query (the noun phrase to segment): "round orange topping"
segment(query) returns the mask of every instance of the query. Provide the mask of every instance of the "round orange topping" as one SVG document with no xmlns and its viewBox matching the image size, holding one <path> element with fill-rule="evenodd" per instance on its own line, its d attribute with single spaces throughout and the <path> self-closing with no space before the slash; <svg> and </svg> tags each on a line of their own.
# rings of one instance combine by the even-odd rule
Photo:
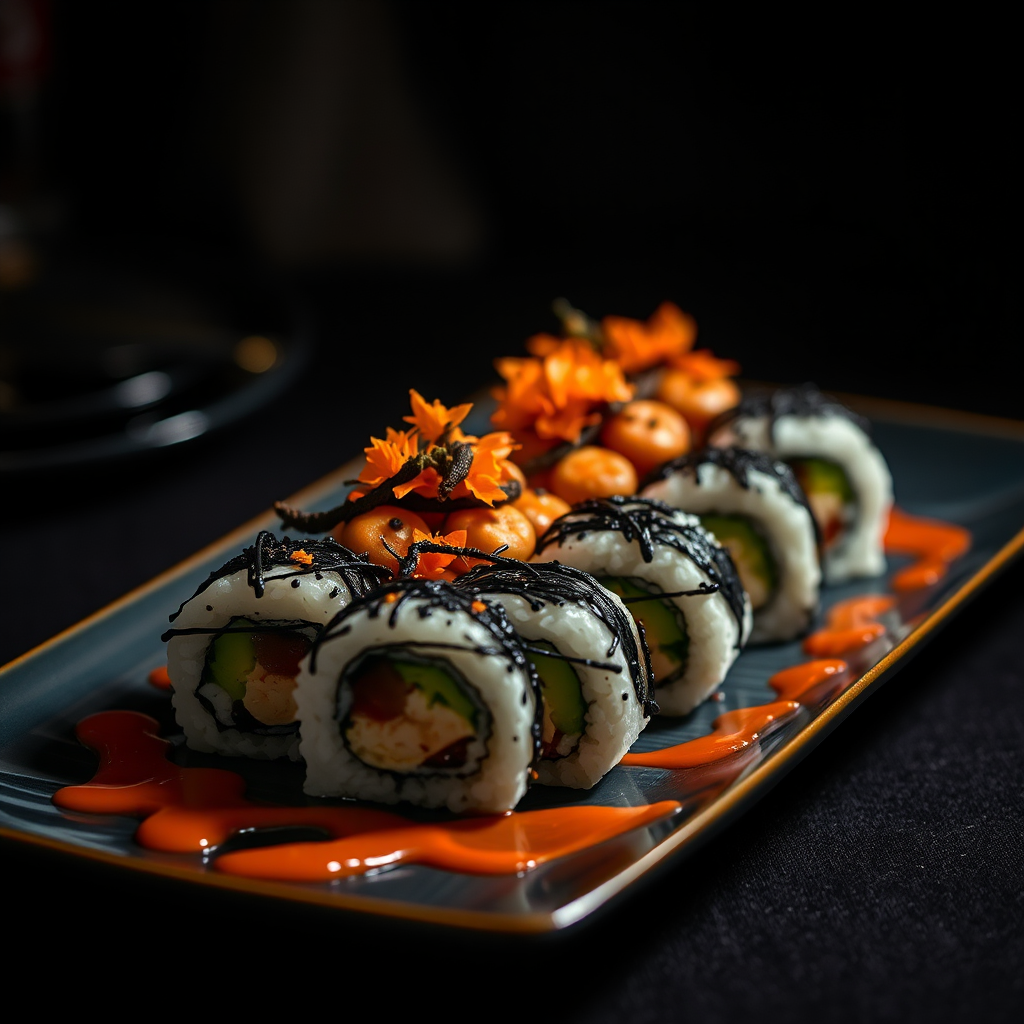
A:
<svg viewBox="0 0 1024 1024">
<path fill-rule="evenodd" d="M 509 545 L 501 556 L 526 561 L 533 554 L 536 542 L 536 534 L 527 516 L 509 503 L 492 508 L 480 508 L 459 510 L 450 514 L 445 522 L 444 530 L 448 533 L 464 529 L 467 535 L 466 546 L 490 553 L 505 545 Z M 453 569 L 464 560 L 470 566 L 482 563 L 479 559 L 461 559 L 452 565 Z"/>
<path fill-rule="evenodd" d="M 662 463 L 686 453 L 690 446 L 690 430 L 682 415 L 664 402 L 649 400 L 638 400 L 626 404 L 619 412 L 608 418 L 602 429 L 601 438 L 603 445 L 629 458 L 641 478 Z"/>
<path fill-rule="evenodd" d="M 419 515 L 397 506 L 381 505 L 335 527 L 331 532 L 335 539 L 357 554 L 365 554 L 371 562 L 398 571 L 398 560 L 388 551 L 389 547 L 400 556 L 404 556 L 413 540 L 414 531 L 419 530 L 426 534 L 431 533 L 426 523 Z"/>
<path fill-rule="evenodd" d="M 513 503 L 514 507 L 523 512 L 530 521 L 538 537 L 542 535 L 554 520 L 570 511 L 570 506 L 565 500 L 546 490 L 539 490 L 527 489 L 519 499 Z"/>
<path fill-rule="evenodd" d="M 666 403 L 684 416 L 695 434 L 701 436 L 710 421 L 723 412 L 736 406 L 740 400 L 740 390 L 734 381 L 724 376 L 710 379 L 699 379 L 686 370 L 671 368 L 664 373 L 657 394 L 658 399 Z"/>
<path fill-rule="evenodd" d="M 551 476 L 551 487 L 553 491 L 571 505 L 585 500 L 620 495 L 630 496 L 636 493 L 638 482 L 637 473 L 632 463 L 624 456 L 607 448 L 595 446 L 583 446 L 570 452 L 555 466 Z"/>
</svg>

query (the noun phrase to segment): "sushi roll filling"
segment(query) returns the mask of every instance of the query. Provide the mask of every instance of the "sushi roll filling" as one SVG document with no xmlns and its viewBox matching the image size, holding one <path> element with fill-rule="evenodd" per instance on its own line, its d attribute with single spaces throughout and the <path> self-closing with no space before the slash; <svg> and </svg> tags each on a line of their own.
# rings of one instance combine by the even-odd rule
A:
<svg viewBox="0 0 1024 1024">
<path fill-rule="evenodd" d="M 380 770 L 419 774 L 471 774 L 486 755 L 486 737 L 491 729 L 489 715 L 476 691 L 449 662 L 392 646 L 366 652 L 345 670 L 338 691 L 338 722 L 345 744 L 355 757 L 367 765 Z"/>
<path fill-rule="evenodd" d="M 526 640 L 530 651 L 529 656 L 539 679 L 543 704 L 543 714 L 541 740 L 541 759 L 556 760 L 570 755 L 576 750 L 585 731 L 588 705 L 583 697 L 580 679 L 572 665 L 560 655 L 554 644 L 543 640 Z M 550 651 L 550 654 L 538 653 L 538 649 Z"/>
<path fill-rule="evenodd" d="M 650 581 L 627 577 L 598 577 L 601 584 L 624 601 L 639 630 L 645 637 L 650 650 L 655 686 L 666 685 L 683 676 L 686 670 L 689 650 L 689 639 L 684 616 L 672 599 L 660 598 L 658 589 Z"/>
<path fill-rule="evenodd" d="M 750 597 L 752 610 L 756 611 L 768 604 L 777 589 L 779 576 L 777 564 L 766 539 L 749 517 L 740 515 L 708 514 L 700 514 L 701 525 L 710 532 L 728 549 L 743 585 Z"/>
<path fill-rule="evenodd" d="M 804 492 L 820 531 L 823 546 L 826 550 L 831 547 L 855 521 L 857 512 L 854 491 L 844 470 L 836 463 L 818 458 L 792 458 L 787 460 Z"/>
<path fill-rule="evenodd" d="M 220 729 L 232 729 L 264 734 L 278 734 L 297 731 L 296 706 L 293 695 L 300 662 L 310 649 L 317 628 L 312 623 L 305 629 L 292 623 L 277 628 L 275 623 L 255 623 L 243 617 L 234 617 L 224 630 L 217 633 L 209 645 L 196 697 L 212 716 Z"/>
</svg>

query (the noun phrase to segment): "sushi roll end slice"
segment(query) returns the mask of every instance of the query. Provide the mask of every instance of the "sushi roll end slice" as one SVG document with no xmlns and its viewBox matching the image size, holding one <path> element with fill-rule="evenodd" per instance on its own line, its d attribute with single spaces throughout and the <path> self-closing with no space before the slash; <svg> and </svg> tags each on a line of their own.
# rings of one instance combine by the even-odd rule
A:
<svg viewBox="0 0 1024 1024">
<path fill-rule="evenodd" d="M 715 421 L 709 429 L 708 444 L 717 447 L 737 447 L 761 451 L 788 464 L 799 481 L 817 521 L 822 541 L 822 569 L 826 584 L 881 575 L 885 571 L 884 538 L 893 498 L 892 477 L 884 458 L 871 439 L 868 421 L 809 384 L 746 395 L 740 405 Z"/>
<path fill-rule="evenodd" d="M 391 573 L 364 561 L 333 540 L 283 541 L 264 531 L 252 545 L 212 574 L 171 618 L 172 626 L 164 635 L 175 715 L 190 747 L 202 752 L 270 759 L 285 756 L 298 760 L 299 725 L 294 690 L 299 666 L 320 631 L 353 597 L 374 587 Z"/>
</svg>

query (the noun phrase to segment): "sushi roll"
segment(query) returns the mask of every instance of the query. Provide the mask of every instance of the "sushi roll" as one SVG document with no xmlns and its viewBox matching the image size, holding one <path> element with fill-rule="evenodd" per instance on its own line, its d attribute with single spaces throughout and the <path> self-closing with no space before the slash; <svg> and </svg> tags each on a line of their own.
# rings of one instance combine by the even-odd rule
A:
<svg viewBox="0 0 1024 1024">
<path fill-rule="evenodd" d="M 652 702 L 649 653 L 628 611 L 619 598 L 585 572 L 566 565 L 544 562 L 534 564 L 479 566 L 457 580 L 458 589 L 501 604 L 525 644 L 526 651 L 538 675 L 543 711 L 540 756 L 535 766 L 540 784 L 589 789 L 617 764 L 645 726 L 656 705 Z"/>
<path fill-rule="evenodd" d="M 718 447 L 736 446 L 761 451 L 788 463 L 805 493 L 819 527 L 822 546 L 822 570 L 826 584 L 880 575 L 886 568 L 883 542 L 892 503 L 892 478 L 884 458 L 871 440 L 868 422 L 837 401 L 821 393 L 813 384 L 747 395 L 737 408 L 724 414 L 709 428 L 707 444 Z"/>
<path fill-rule="evenodd" d="M 294 541 L 262 531 L 253 545 L 212 573 L 191 598 L 170 617 L 173 627 L 164 633 L 175 716 L 190 748 L 203 752 L 271 759 L 285 756 L 298 760 L 298 724 L 293 690 L 299 664 L 321 629 L 354 597 L 365 593 L 392 575 L 387 569 L 368 563 L 331 539 Z"/>
<path fill-rule="evenodd" d="M 818 609 L 821 577 L 816 523 L 804 493 L 788 465 L 763 453 L 730 447 L 702 449 L 666 463 L 650 474 L 641 493 L 698 516 L 703 526 L 728 548 L 751 603 L 754 623 L 749 643 L 791 640 L 807 631 Z"/>
<path fill-rule="evenodd" d="M 615 497 L 583 502 L 555 521 L 539 541 L 537 559 L 553 560 L 585 570 L 623 600 L 643 633 L 650 648 L 655 684 L 655 698 L 662 714 L 685 715 L 716 690 L 751 633 L 751 608 L 728 551 L 691 516 L 655 499 Z"/>
<path fill-rule="evenodd" d="M 306 764 L 305 792 L 312 796 L 348 797 L 390 803 L 404 802 L 461 812 L 498 813 L 513 809 L 527 789 L 539 744 L 537 679 L 520 640 L 500 605 L 441 581 L 406 577 L 394 580 L 347 607 L 328 625 L 300 670 L 295 696 L 302 727 L 300 750 Z"/>
</svg>

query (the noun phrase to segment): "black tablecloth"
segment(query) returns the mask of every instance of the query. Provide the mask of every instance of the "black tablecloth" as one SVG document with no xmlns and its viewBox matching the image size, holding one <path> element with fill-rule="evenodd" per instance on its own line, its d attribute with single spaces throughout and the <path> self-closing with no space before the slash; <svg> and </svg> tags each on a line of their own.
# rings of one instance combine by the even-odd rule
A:
<svg viewBox="0 0 1024 1024">
<path fill-rule="evenodd" d="M 73 973 L 72 996 L 92 971 L 91 986 L 118 992 L 135 976 L 190 1013 L 210 981 L 241 1013 L 280 999 L 303 1012 L 327 998 L 331 1013 L 348 1015 L 363 995 L 394 1020 L 406 1012 L 599 1021 L 728 1020 L 754 1015 L 780 1020 L 812 1014 L 828 1020 L 1011 1018 L 1024 1002 L 1024 788 L 1021 638 L 1024 634 L 1024 566 L 1006 572 L 754 807 L 695 855 L 660 871 L 591 920 L 554 937 L 511 939 L 391 922 L 149 878 L 6 841 L 0 847 L 8 895 L 4 931 L 16 962 L 36 962 Z M 278 404 L 219 437 L 148 462 L 19 492 L 3 509 L 2 661 L 15 656 L 209 543 L 354 454 L 368 432 L 399 421 L 410 385 L 453 402 L 486 377 L 490 356 L 513 341 L 486 338 L 462 360 L 434 351 L 390 359 L 363 323 L 357 348 L 336 322 L 320 331 L 318 354 L 302 379 Z"/>
</svg>

